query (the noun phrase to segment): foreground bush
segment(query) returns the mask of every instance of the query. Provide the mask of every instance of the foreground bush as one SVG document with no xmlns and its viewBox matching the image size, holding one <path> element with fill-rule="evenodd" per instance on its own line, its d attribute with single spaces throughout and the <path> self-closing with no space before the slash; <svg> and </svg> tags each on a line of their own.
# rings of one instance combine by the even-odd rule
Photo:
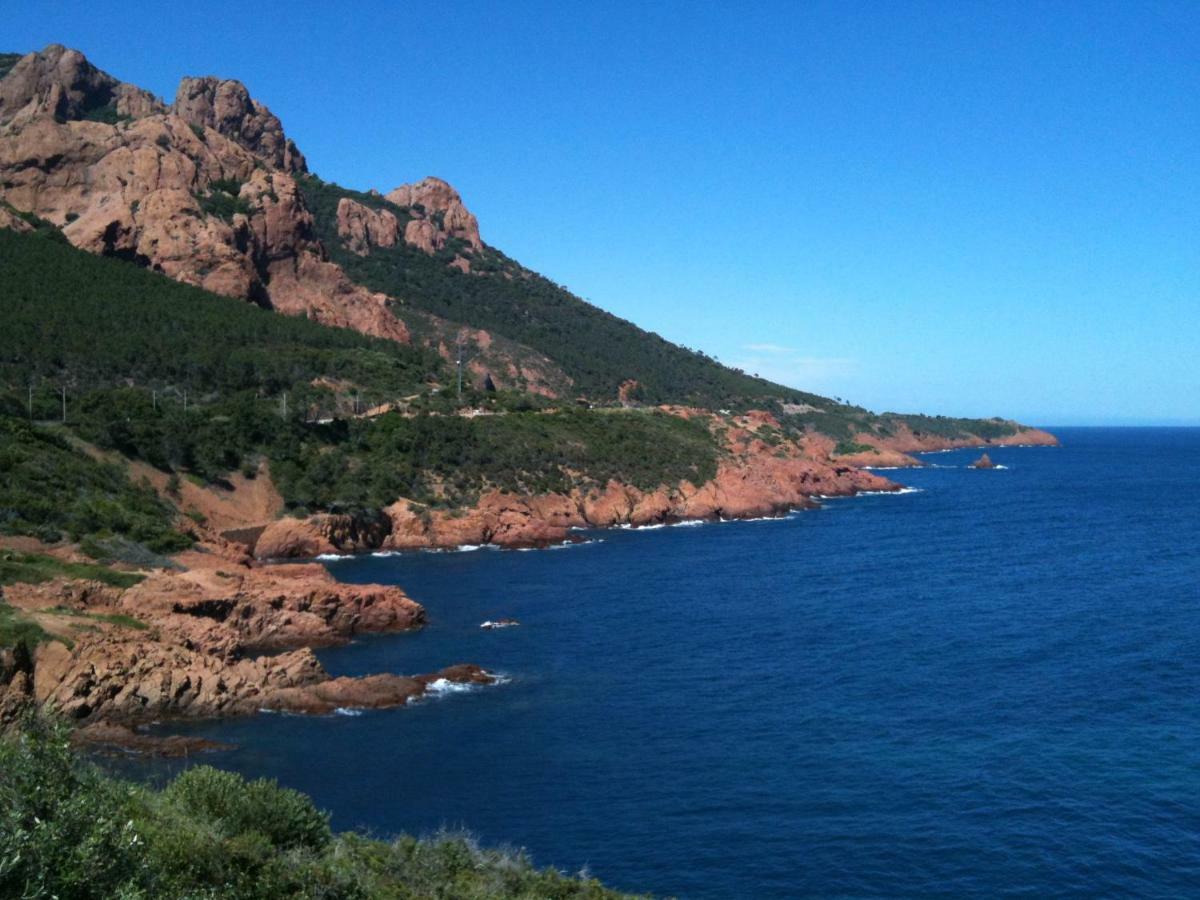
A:
<svg viewBox="0 0 1200 900">
<path fill-rule="evenodd" d="M 206 767 L 191 768 L 160 792 L 109 777 L 74 754 L 65 728 L 31 719 L 22 730 L 0 740 L 0 897 L 55 898 L 66 900 L 157 898 L 397 898 L 607 898 L 620 896 L 591 879 L 569 878 L 553 870 L 536 870 L 524 856 L 483 850 L 463 836 L 445 835 L 420 840 L 405 836 L 391 843 L 331 831 L 327 819 L 306 796 L 264 780 L 247 781 L 238 775 Z"/>
</svg>

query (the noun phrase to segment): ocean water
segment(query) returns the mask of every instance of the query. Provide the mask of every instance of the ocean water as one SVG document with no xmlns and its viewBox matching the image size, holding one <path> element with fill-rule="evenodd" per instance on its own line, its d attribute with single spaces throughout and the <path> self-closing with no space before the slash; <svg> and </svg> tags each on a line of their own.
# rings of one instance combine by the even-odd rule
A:
<svg viewBox="0 0 1200 900">
<path fill-rule="evenodd" d="M 438 697 L 407 709 L 320 718 L 270 716 L 192 728 L 240 746 L 207 760 L 304 790 L 332 812 L 335 826 L 385 834 L 465 827 L 486 843 L 524 846 L 536 863 L 590 872 L 617 887 L 686 897 L 905 896 L 1180 896 L 1200 892 L 1200 429 L 1059 429 L 1063 449 L 996 449 L 997 471 L 965 469 L 978 452 L 934 453 L 929 469 L 888 473 L 919 492 L 836 500 L 781 520 L 605 532 L 589 544 L 545 551 L 424 553 L 329 562 L 339 580 L 401 584 L 429 609 L 430 626 L 421 634 L 373 638 L 320 654 L 333 673 L 424 672 L 461 660 L 479 663 L 510 678 L 504 685 Z M 484 632 L 480 622 L 506 615 L 520 619 L 520 627 Z"/>
</svg>

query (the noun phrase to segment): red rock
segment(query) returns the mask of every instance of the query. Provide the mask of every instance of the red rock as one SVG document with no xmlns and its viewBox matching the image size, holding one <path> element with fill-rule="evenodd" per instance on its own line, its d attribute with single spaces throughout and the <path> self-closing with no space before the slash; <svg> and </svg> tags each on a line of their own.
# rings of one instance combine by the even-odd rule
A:
<svg viewBox="0 0 1200 900">
<path fill-rule="evenodd" d="M 398 242 L 399 227 L 398 221 L 393 213 L 387 210 L 374 210 L 347 198 L 341 198 L 337 208 L 337 223 L 338 233 L 347 248 L 358 255 L 363 256 L 367 255 L 372 247 L 391 248 Z"/>
<path fill-rule="evenodd" d="M 398 206 L 410 209 L 416 218 L 406 227 L 405 238 L 407 242 L 431 254 L 443 248 L 448 238 L 464 239 L 476 252 L 483 249 L 476 217 L 466 209 L 458 192 L 442 179 L 428 177 L 417 183 L 402 185 L 387 193 L 385 198 Z"/>
<path fill-rule="evenodd" d="M 210 128 L 241 145 L 276 168 L 292 173 L 303 173 L 307 171 L 305 159 L 292 141 L 285 136 L 281 122 L 263 105 L 252 98 L 244 85 L 237 80 L 222 80 L 212 77 L 182 78 L 171 111 L 187 122 L 203 128 Z"/>
</svg>

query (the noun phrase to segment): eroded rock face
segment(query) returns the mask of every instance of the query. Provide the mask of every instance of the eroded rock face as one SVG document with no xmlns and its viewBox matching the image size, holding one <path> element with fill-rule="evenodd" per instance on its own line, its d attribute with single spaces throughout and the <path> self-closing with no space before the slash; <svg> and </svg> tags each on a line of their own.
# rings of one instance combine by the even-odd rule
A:
<svg viewBox="0 0 1200 900">
<path fill-rule="evenodd" d="M 25 55 L 0 82 L 0 122 L 19 122 L 45 117 L 62 121 L 100 115 L 137 118 L 165 111 L 164 104 L 148 92 L 119 80 L 93 67 L 80 52 L 57 45 L 50 45 L 43 50 Z"/>
<path fill-rule="evenodd" d="M 408 343 L 409 331 L 393 312 L 391 299 L 354 284 L 328 257 L 314 233 L 312 219 L 292 175 L 304 171 L 303 159 L 284 136 L 278 119 L 250 97 L 239 83 L 205 79 L 185 79 L 174 111 L 91 66 L 78 52 L 56 47 L 23 58 L 0 83 L 0 199 L 22 212 L 32 212 L 58 225 L 71 243 L 90 252 L 124 258 L 155 269 L 180 281 L 330 324 Z M 241 209 L 225 217 L 207 209 L 205 201 L 216 189 L 233 193 Z M 95 122 L 85 118 L 96 103 L 111 97 L 117 112 L 134 118 Z M 19 221 L 6 212 L 0 227 Z"/>
<path fill-rule="evenodd" d="M 425 610 L 396 587 L 338 584 L 321 565 L 309 564 L 248 569 L 234 566 L 220 570 L 192 570 L 182 573 L 158 572 L 122 594 L 114 610 L 149 622 L 182 646 L 233 659 L 251 652 L 300 646 L 312 647 L 341 643 L 358 634 L 406 631 L 421 627 L 425 621 Z"/>
<path fill-rule="evenodd" d="M 393 586 L 337 584 L 318 564 L 250 568 L 210 551 L 185 555 L 188 561 L 207 563 L 186 571 L 158 571 L 125 592 L 94 583 L 66 581 L 22 586 L 6 599 L 30 615 L 62 621 L 62 606 L 75 611 L 67 621 L 85 626 L 72 632 L 73 646 L 54 641 L 41 644 L 31 654 L 23 648 L 0 651 L 0 724 L 14 721 L 27 704 L 38 704 L 83 725 L 134 725 L 163 718 L 248 715 L 265 709 L 324 714 L 338 707 L 379 707 L 401 705 L 448 684 L 490 684 L 496 678 L 475 665 L 457 665 L 430 675 L 380 675 L 361 678 L 330 678 L 310 648 L 361 634 L 408 630 L 424 624 L 424 610 Z M 104 728 L 91 728 L 84 739 L 155 752 L 170 752 L 170 746 Z M 271 656 L 256 655 L 267 650 L 285 651 Z M 143 624 L 138 629 L 126 624 L 135 619 Z"/>
<path fill-rule="evenodd" d="M 207 77 L 184 77 L 178 88 L 172 112 L 190 124 L 212 129 L 239 144 L 274 167 L 293 174 L 307 172 L 306 161 L 294 143 L 285 135 L 280 120 L 264 105 L 254 100 L 240 81 Z"/>
<path fill-rule="evenodd" d="M 446 182 L 437 178 L 429 177 L 413 184 L 401 185 L 385 195 L 386 199 L 399 206 L 407 208 L 413 217 L 406 225 L 404 236 L 407 243 L 431 255 L 444 249 L 449 239 L 454 238 L 466 242 L 465 255 L 459 254 L 449 263 L 464 272 L 470 271 L 470 255 L 483 249 L 476 217 L 467 210 L 458 192 Z"/>
<path fill-rule="evenodd" d="M 396 245 L 399 235 L 399 224 L 395 215 L 387 210 L 373 210 L 348 198 L 341 198 L 337 208 L 337 221 L 338 233 L 347 248 L 358 255 L 363 256 L 367 255 L 372 247 L 390 248 Z"/>
</svg>

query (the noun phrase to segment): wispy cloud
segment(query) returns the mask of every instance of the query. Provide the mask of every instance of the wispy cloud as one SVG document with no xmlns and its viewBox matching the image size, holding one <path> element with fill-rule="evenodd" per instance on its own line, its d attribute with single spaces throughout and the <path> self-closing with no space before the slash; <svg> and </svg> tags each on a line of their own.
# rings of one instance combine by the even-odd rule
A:
<svg viewBox="0 0 1200 900">
<path fill-rule="evenodd" d="M 785 354 L 793 354 L 799 352 L 794 348 L 783 346 L 773 343 L 754 343 L 743 345 L 742 349 L 749 352 L 754 353 Z"/>
<path fill-rule="evenodd" d="M 846 382 L 857 374 L 859 365 L 857 360 L 849 357 L 822 357 L 803 354 L 800 350 L 769 342 L 742 345 L 744 355 L 730 364 L 745 371 L 783 384 L 801 389 L 842 392 L 849 386 Z"/>
</svg>

